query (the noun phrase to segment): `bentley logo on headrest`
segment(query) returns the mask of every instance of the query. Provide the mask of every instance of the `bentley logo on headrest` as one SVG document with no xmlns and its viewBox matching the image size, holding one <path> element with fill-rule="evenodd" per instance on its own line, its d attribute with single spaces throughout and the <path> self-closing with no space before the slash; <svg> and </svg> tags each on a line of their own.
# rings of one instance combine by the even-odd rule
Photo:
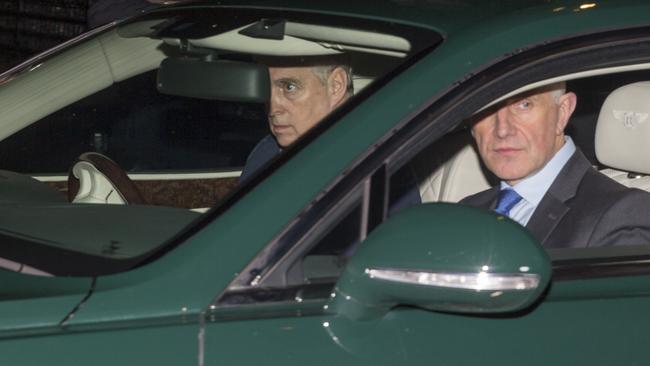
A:
<svg viewBox="0 0 650 366">
<path fill-rule="evenodd" d="M 624 127 L 629 128 L 635 128 L 639 125 L 645 122 L 649 115 L 648 113 L 642 113 L 630 111 L 613 110 L 613 114 L 615 118 L 623 123 Z"/>
</svg>

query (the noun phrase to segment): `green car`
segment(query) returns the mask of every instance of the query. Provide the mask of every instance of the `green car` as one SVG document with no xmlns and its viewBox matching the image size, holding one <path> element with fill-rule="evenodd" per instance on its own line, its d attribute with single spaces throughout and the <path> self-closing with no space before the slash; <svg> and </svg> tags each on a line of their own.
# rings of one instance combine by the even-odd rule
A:
<svg viewBox="0 0 650 366">
<path fill-rule="evenodd" d="M 495 213 L 457 204 L 460 199 L 497 184 L 481 165 L 468 130 L 474 117 L 501 101 L 562 80 L 579 99 L 567 132 L 597 170 L 629 186 L 650 190 L 650 93 L 644 94 L 650 77 L 650 3 L 643 1 L 463 1 L 419 0 L 286 2 L 223 0 L 185 3 L 157 9 L 94 30 L 30 60 L 0 75 L 0 320 L 0 364 L 7 365 L 641 365 L 648 362 L 647 332 L 650 327 L 650 242 L 598 248 L 544 249 L 524 227 Z M 252 149 L 268 131 L 269 76 L 264 61 L 267 57 L 294 58 L 346 55 L 353 69 L 354 96 L 243 183 L 238 178 Z M 600 112 L 610 94 L 634 84 L 646 109 Z M 392 211 L 403 190 L 403 176 L 412 173 L 422 203 Z M 599 133 L 598 125 L 605 119 L 618 119 L 632 134 Z"/>
</svg>

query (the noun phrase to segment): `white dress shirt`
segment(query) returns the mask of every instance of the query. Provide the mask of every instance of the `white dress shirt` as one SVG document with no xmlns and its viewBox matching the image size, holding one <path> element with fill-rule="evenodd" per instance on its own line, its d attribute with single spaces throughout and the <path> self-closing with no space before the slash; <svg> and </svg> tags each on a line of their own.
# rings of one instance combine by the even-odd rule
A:
<svg viewBox="0 0 650 366">
<path fill-rule="evenodd" d="M 543 168 L 534 174 L 520 181 L 512 187 L 501 180 L 501 189 L 511 188 L 519 194 L 523 199 L 510 210 L 509 217 L 524 226 L 528 223 L 535 210 L 561 170 L 576 150 L 575 145 L 570 137 L 566 136 L 564 145 Z"/>
</svg>

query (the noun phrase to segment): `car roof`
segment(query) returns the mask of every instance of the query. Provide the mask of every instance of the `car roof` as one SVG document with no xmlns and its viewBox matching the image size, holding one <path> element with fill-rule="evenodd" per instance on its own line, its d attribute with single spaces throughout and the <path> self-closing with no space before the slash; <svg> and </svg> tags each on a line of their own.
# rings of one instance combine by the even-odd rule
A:
<svg viewBox="0 0 650 366">
<path fill-rule="evenodd" d="M 470 28 L 479 28 L 492 27 L 490 20 L 499 19 L 508 20 L 520 17 L 521 19 L 568 15 L 572 18 L 580 18 L 581 12 L 592 11 L 606 12 L 617 7 L 644 6 L 649 5 L 641 0 L 606 0 L 597 2 L 588 0 L 578 1 L 522 0 L 357 0 L 315 0 L 299 3 L 283 0 L 219 0 L 201 0 L 184 3 L 180 6 L 195 5 L 243 6 L 257 8 L 282 9 L 343 15 L 401 22 L 435 29 L 444 35 Z"/>
</svg>

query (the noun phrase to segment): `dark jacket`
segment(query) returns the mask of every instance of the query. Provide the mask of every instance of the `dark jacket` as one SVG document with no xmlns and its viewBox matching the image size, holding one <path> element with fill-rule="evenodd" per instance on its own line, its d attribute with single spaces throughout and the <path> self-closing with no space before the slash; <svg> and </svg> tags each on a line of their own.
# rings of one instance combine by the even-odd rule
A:
<svg viewBox="0 0 650 366">
<path fill-rule="evenodd" d="M 650 193 L 640 190 L 625 187 L 602 174 L 593 168 L 580 150 L 577 150 L 562 169 L 542 199 L 526 226 L 533 236 L 547 248 L 568 248 L 650 244 Z M 479 208 L 494 209 L 499 186 L 464 198 L 460 203 Z"/>
</svg>

